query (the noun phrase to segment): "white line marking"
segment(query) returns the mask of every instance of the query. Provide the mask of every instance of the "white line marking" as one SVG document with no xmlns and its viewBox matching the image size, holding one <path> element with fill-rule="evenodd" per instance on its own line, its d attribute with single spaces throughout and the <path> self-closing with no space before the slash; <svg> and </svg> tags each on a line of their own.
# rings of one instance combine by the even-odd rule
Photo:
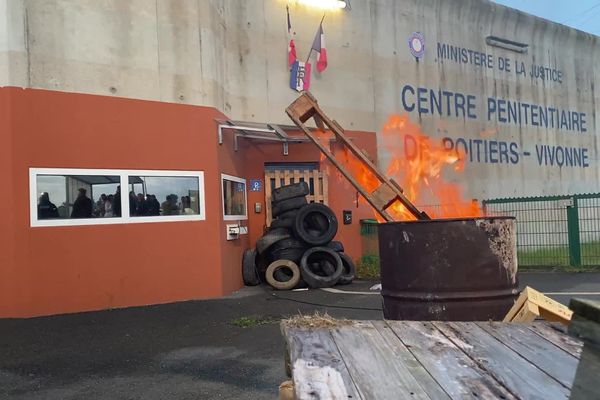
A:
<svg viewBox="0 0 600 400">
<path fill-rule="evenodd" d="M 372 295 L 380 295 L 379 291 L 370 292 L 358 291 L 346 291 L 333 288 L 322 288 L 321 290 L 332 293 L 339 294 L 351 294 Z"/>
<path fill-rule="evenodd" d="M 372 291 L 368 292 L 364 291 L 348 291 L 332 288 L 322 288 L 321 290 L 332 293 L 339 294 L 344 294 L 367 295 L 380 295 L 380 291 Z M 548 295 L 574 296 L 600 296 L 600 292 L 543 292 L 543 294 Z"/>
<path fill-rule="evenodd" d="M 561 295 L 580 296 L 600 296 L 600 292 L 544 292 L 544 294 L 549 295 Z"/>
</svg>

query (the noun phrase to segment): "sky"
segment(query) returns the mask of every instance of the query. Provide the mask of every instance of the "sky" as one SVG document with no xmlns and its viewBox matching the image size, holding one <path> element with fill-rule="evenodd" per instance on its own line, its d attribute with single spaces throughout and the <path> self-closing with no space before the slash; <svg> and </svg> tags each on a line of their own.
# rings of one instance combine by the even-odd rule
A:
<svg viewBox="0 0 600 400">
<path fill-rule="evenodd" d="M 492 0 L 495 2 L 507 6 L 556 22 L 596 35 L 600 35 L 600 0 Z"/>
</svg>

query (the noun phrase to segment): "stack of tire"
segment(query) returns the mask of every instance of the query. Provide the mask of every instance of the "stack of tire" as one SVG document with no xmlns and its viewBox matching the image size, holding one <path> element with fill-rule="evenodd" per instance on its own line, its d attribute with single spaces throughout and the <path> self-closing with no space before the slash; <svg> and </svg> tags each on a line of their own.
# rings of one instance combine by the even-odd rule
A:
<svg viewBox="0 0 600 400">
<path fill-rule="evenodd" d="M 242 263 L 243 278 L 246 285 L 256 285 L 263 281 L 280 290 L 288 290 L 301 287 L 322 288 L 351 283 L 355 275 L 355 267 L 351 258 L 345 254 L 343 244 L 338 241 L 333 241 L 338 229 L 338 223 L 334 213 L 329 207 L 320 203 L 308 203 L 306 197 L 309 193 L 308 183 L 301 182 L 274 189 L 272 193 L 272 214 L 274 218 L 267 233 L 257 240 L 256 249 L 249 249 L 245 251 Z"/>
</svg>

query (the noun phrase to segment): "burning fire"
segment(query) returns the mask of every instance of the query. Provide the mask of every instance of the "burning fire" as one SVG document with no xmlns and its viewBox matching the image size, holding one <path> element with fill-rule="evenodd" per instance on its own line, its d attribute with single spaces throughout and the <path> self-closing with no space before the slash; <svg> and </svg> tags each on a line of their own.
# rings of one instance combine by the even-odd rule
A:
<svg viewBox="0 0 600 400">
<path fill-rule="evenodd" d="M 407 115 L 391 115 L 382 129 L 381 144 L 391 158 L 385 174 L 400 184 L 404 191 L 404 195 L 414 204 L 421 207 L 432 218 L 474 217 L 484 215 L 477 201 L 463 199 L 460 185 L 446 181 L 443 176 L 444 170 L 464 171 L 466 153 L 453 149 L 448 149 L 441 143 L 423 133 L 420 126 L 410 121 Z M 381 182 L 352 154 L 346 149 L 343 162 L 357 180 L 367 191 L 373 192 Z M 413 220 L 417 219 L 397 200 L 386 210 L 397 220 Z M 377 220 L 383 221 L 381 217 L 376 213 Z M 422 206 L 425 202 L 434 206 Z"/>
</svg>

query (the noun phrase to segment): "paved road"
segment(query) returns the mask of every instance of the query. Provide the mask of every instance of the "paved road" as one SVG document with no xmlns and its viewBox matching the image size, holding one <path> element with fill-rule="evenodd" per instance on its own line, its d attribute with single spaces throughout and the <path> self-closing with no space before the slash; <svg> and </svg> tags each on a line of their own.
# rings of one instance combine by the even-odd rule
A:
<svg viewBox="0 0 600 400">
<path fill-rule="evenodd" d="M 381 298 L 377 295 L 343 294 L 322 291 L 278 292 L 275 298 L 271 292 L 256 287 L 245 289 L 226 299 L 187 302 L 164 305 L 20 320 L 0 320 L 0 399 L 111 399 L 277 399 L 277 385 L 285 379 L 283 364 L 283 343 L 277 322 L 267 322 L 299 313 L 327 312 L 334 316 L 358 319 L 381 319 Z M 542 274 L 521 274 L 521 282 L 544 292 L 597 293 L 583 296 L 600 300 L 600 274 Z M 256 316 L 266 320 L 266 324 L 244 327 L 235 326 L 231 323 L 247 316 Z M 362 281 L 343 289 L 352 291 L 366 291 L 374 283 Z M 566 304 L 572 294 L 551 295 Z"/>
</svg>

